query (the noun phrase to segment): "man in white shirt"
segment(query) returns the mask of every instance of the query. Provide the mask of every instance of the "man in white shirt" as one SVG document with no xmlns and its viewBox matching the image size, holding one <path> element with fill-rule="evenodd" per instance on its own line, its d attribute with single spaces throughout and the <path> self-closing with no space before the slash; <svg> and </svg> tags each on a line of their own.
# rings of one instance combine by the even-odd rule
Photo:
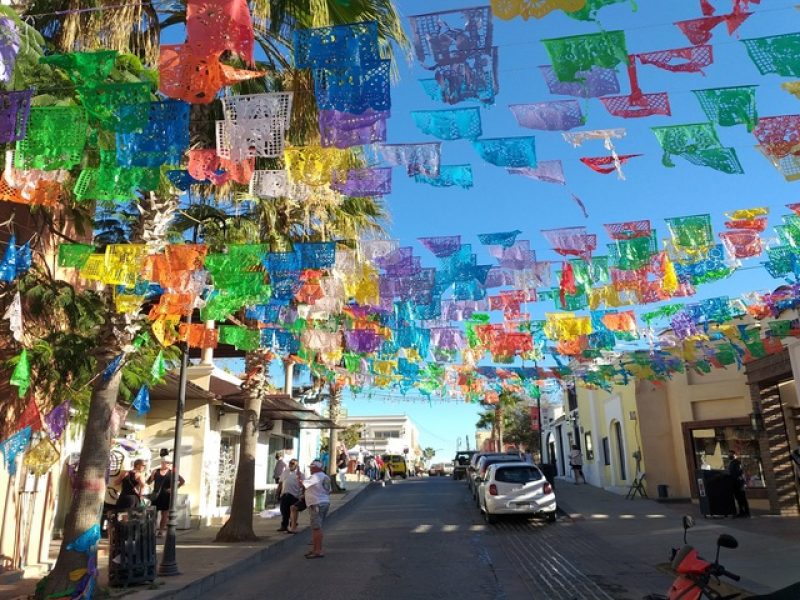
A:
<svg viewBox="0 0 800 600">
<path fill-rule="evenodd" d="M 305 500 L 309 514 L 312 532 L 312 550 L 305 554 L 306 559 L 320 558 L 324 557 L 322 550 L 323 535 L 322 524 L 329 510 L 331 485 L 330 478 L 324 473 L 322 461 L 318 460 L 313 460 L 310 465 L 311 476 L 301 482 L 305 490 Z"/>
<path fill-rule="evenodd" d="M 300 498 L 302 489 L 301 478 L 301 474 L 297 467 L 297 459 L 291 459 L 288 466 L 283 472 L 280 477 L 279 482 L 281 493 L 280 499 L 281 525 L 278 531 L 287 531 L 289 523 L 291 508 Z"/>
</svg>

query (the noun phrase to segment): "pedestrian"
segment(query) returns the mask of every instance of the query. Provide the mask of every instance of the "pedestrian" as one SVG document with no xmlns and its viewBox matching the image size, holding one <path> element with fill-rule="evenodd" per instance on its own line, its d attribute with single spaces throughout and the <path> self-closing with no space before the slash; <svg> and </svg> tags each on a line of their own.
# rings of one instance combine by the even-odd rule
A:
<svg viewBox="0 0 800 600">
<path fill-rule="evenodd" d="M 153 504 L 160 513 L 160 520 L 157 533 L 157 537 L 162 537 L 166 532 L 169 515 L 172 488 L 173 464 L 168 455 L 168 451 L 162 450 L 160 467 L 151 472 L 146 482 L 148 484 L 153 484 L 153 491 L 150 497 Z M 178 487 L 185 485 L 185 481 L 179 474 L 178 479 Z"/>
<path fill-rule="evenodd" d="M 283 472 L 280 478 L 279 485 L 281 490 L 280 501 L 281 523 L 280 527 L 277 531 L 283 532 L 288 531 L 291 514 L 291 509 L 300 499 L 302 487 L 301 478 L 301 474 L 298 468 L 296 459 L 291 459 L 287 467 Z"/>
<path fill-rule="evenodd" d="M 364 467 L 365 469 L 363 451 L 360 449 L 357 455 L 356 468 L 357 479 L 360 483 L 362 474 L 364 474 Z"/>
<path fill-rule="evenodd" d="M 273 470 L 273 478 L 275 483 L 278 484 L 282 474 L 286 468 L 286 462 L 284 461 L 283 452 L 277 452 L 275 456 L 276 462 L 275 466 Z"/>
<path fill-rule="evenodd" d="M 306 559 L 320 558 L 325 557 L 322 550 L 323 538 L 322 524 L 327 515 L 330 505 L 330 497 L 331 485 L 330 478 L 324 473 L 322 462 L 318 460 L 313 460 L 310 465 L 311 475 L 302 482 L 305 492 L 305 499 L 309 513 L 312 532 L 312 550 L 305 554 Z"/>
<path fill-rule="evenodd" d="M 738 453 L 734 450 L 730 450 L 728 456 L 729 460 L 728 469 L 728 473 L 733 480 L 733 490 L 734 498 L 738 507 L 738 513 L 736 516 L 742 518 L 750 518 L 750 513 L 749 504 L 746 495 L 746 479 Z"/>
<path fill-rule="evenodd" d="M 582 479 L 584 484 L 587 483 L 582 469 L 583 463 L 583 459 L 582 454 L 577 445 L 572 445 L 572 449 L 569 456 L 571 466 L 576 485 L 578 485 L 578 475 Z"/>
<path fill-rule="evenodd" d="M 145 461 L 142 459 L 136 459 L 131 470 L 120 474 L 116 482 L 117 484 L 121 484 L 121 490 L 116 503 L 116 511 L 138 508 L 144 505 L 144 500 L 143 491 L 147 484 L 145 477 Z"/>
<path fill-rule="evenodd" d="M 345 487 L 347 468 L 347 464 L 348 460 L 346 451 L 343 448 L 338 455 L 336 464 L 339 476 L 339 484 L 341 489 L 345 491 Z M 320 464 L 322 464 L 320 460 Z"/>
</svg>

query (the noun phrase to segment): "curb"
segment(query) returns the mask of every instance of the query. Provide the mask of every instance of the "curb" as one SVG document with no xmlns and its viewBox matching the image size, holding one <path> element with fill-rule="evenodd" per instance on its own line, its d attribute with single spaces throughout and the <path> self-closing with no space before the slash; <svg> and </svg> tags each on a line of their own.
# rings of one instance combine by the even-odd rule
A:
<svg viewBox="0 0 800 600">
<path fill-rule="evenodd" d="M 286 545 L 294 540 L 296 536 L 287 536 L 255 552 L 248 557 L 210 574 L 190 582 L 178 589 L 173 590 L 155 591 L 146 597 L 155 600 L 172 599 L 179 600 L 188 600 L 195 599 L 246 571 L 250 571 L 255 567 L 274 555 Z M 378 487 L 369 484 L 356 493 L 352 498 L 348 498 L 331 511 L 327 521 L 335 518 L 344 510 L 351 506 L 366 493 L 373 491 Z"/>
</svg>

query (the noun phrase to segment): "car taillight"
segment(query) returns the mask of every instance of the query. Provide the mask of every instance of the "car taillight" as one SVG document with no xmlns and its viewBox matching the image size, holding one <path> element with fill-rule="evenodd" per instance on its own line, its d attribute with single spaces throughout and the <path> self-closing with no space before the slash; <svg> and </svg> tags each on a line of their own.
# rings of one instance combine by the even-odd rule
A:
<svg viewBox="0 0 800 600">
<path fill-rule="evenodd" d="M 499 495 L 498 494 L 497 488 L 495 484 L 490 484 L 489 489 L 489 494 L 493 496 Z"/>
<path fill-rule="evenodd" d="M 543 486 L 543 493 L 546 494 L 551 494 L 553 491 L 551 484 L 549 482 L 545 482 Z"/>
</svg>

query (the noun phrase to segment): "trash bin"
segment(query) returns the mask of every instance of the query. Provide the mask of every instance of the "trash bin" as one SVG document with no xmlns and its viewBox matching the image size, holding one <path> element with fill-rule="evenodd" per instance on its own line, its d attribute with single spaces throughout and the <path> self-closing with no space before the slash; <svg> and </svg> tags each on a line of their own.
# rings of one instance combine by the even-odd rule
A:
<svg viewBox="0 0 800 600">
<path fill-rule="evenodd" d="M 701 470 L 696 470 L 696 478 L 700 512 L 705 516 L 732 516 L 737 515 L 734 500 L 734 482 L 727 472 L 720 470 Z"/>
<path fill-rule="evenodd" d="M 657 491 L 658 499 L 667 499 L 668 497 L 668 485 L 664 484 L 661 484 L 657 485 Z"/>
<path fill-rule="evenodd" d="M 109 537 L 109 564 L 108 575 L 109 585 L 113 587 L 121 587 L 154 581 L 156 573 L 156 508 L 151 507 L 111 513 L 108 523 Z"/>
<path fill-rule="evenodd" d="M 256 512 L 261 512 L 265 510 L 265 506 L 267 493 L 266 490 L 255 490 L 255 508 Z"/>
</svg>

